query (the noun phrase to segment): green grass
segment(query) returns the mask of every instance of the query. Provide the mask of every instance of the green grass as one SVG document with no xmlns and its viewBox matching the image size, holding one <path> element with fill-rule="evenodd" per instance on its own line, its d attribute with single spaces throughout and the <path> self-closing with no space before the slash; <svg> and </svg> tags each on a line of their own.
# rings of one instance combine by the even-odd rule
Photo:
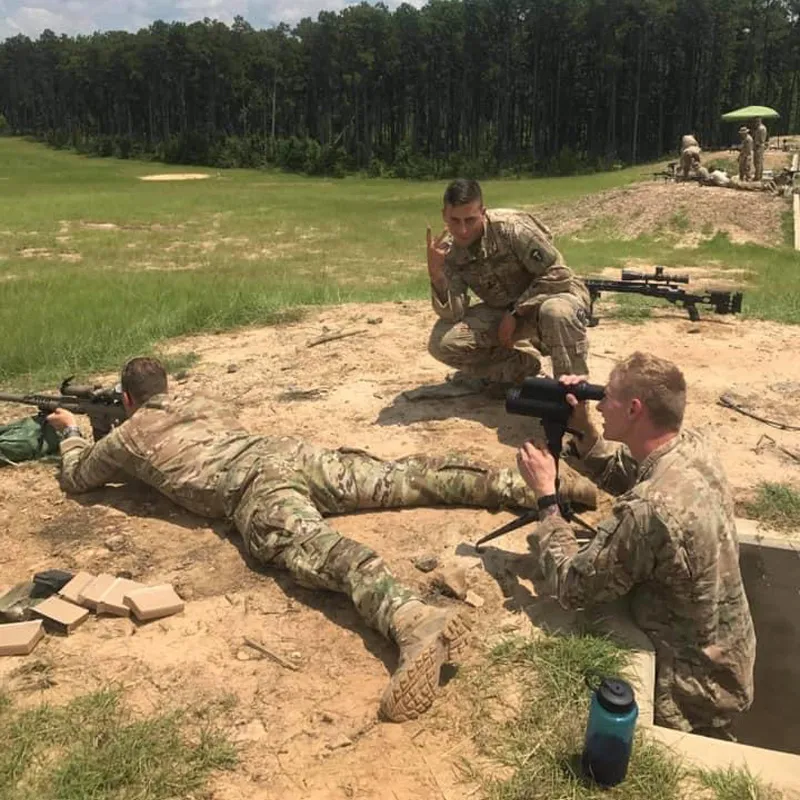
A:
<svg viewBox="0 0 800 800">
<path fill-rule="evenodd" d="M 349 177 L 339 181 L 252 170 L 218 170 L 84 157 L 16 138 L 0 138 L 0 279 L 4 301 L 0 306 L 0 385 L 7 389 L 43 389 L 69 373 L 83 377 L 116 368 L 129 356 L 156 351 L 159 343 L 175 336 L 253 324 L 278 324 L 295 318 L 300 307 L 351 301 L 380 301 L 426 297 L 429 290 L 424 261 L 424 232 L 427 222 L 439 229 L 443 183 Z M 610 220 L 589 225 L 588 234 L 558 241 L 570 263 L 584 273 L 634 257 L 675 266 L 715 263 L 752 270 L 744 307 L 748 316 L 800 323 L 800 258 L 790 250 L 734 245 L 720 236 L 693 250 L 674 248 L 668 237 L 643 237 L 629 243 L 620 239 Z M 652 164 L 636 168 L 568 178 L 494 180 L 483 183 L 487 205 L 497 207 L 556 204 L 649 177 Z M 145 174 L 187 171 L 209 173 L 207 181 L 144 182 L 137 179 Z M 663 225 L 684 228 L 681 214 Z"/>
<path fill-rule="evenodd" d="M 4 298 L 0 313 L 3 348 L 0 357 L 0 386 L 40 389 L 64 375 L 115 369 L 126 357 L 152 351 L 164 339 L 193 332 L 222 330 L 241 325 L 281 323 L 299 306 L 423 297 L 428 291 L 424 258 L 425 224 L 439 225 L 443 183 L 372 179 L 317 179 L 253 170 L 219 171 L 77 156 L 19 139 L 0 138 L 0 277 Z M 573 199 L 590 192 L 626 184 L 647 174 L 644 168 L 563 179 L 486 181 L 486 200 L 496 207 Z M 212 175 L 206 181 L 144 182 L 137 178 L 150 173 L 202 171 Z"/>
<path fill-rule="evenodd" d="M 641 733 L 637 734 L 626 779 L 616 787 L 605 790 L 581 778 L 579 758 L 582 751 L 590 697 L 585 680 L 598 675 L 626 675 L 630 654 L 608 638 L 584 634 L 568 636 L 511 637 L 489 651 L 484 662 L 461 670 L 472 705 L 468 726 L 480 757 L 461 764 L 462 777 L 479 785 L 485 800 L 623 800 L 680 800 L 697 795 L 698 784 L 704 787 L 703 800 L 778 800 L 782 796 L 741 769 L 715 772 L 690 770 L 679 763 L 674 754 Z"/>
<path fill-rule="evenodd" d="M 190 796 L 204 787 L 212 771 L 232 767 L 236 760 L 233 748 L 215 727 L 208 711 L 167 713 L 147 718 L 133 718 L 116 691 L 106 690 L 76 698 L 65 706 L 42 705 L 28 709 L 16 709 L 8 701 L 0 706 L 0 800 L 161 800 Z"/>
<path fill-rule="evenodd" d="M 714 770 L 700 770 L 698 776 L 700 783 L 715 792 L 715 800 L 780 800 L 782 794 L 772 787 L 765 785 L 755 778 L 745 769 L 734 770 L 733 768 Z"/>
<path fill-rule="evenodd" d="M 756 488 L 756 494 L 754 499 L 743 504 L 743 510 L 747 517 L 762 521 L 772 527 L 780 529 L 791 529 L 800 530 L 800 491 L 786 484 L 769 482 L 762 482 Z"/>
<path fill-rule="evenodd" d="M 505 768 L 506 776 L 501 778 L 482 775 L 474 765 L 463 765 L 470 779 L 480 782 L 488 800 L 587 800 L 591 798 L 625 798 L 629 800 L 676 800 L 682 771 L 674 759 L 641 737 L 637 739 L 626 780 L 617 787 L 607 790 L 585 782 L 580 776 L 577 761 L 581 753 L 590 697 L 584 681 L 587 676 L 624 674 L 629 655 L 607 638 L 585 635 L 529 639 L 515 638 L 504 641 L 490 652 L 487 665 L 468 672 L 469 693 L 475 703 L 472 720 L 473 737 L 483 756 Z M 516 702 L 508 701 L 516 695 Z"/>
</svg>

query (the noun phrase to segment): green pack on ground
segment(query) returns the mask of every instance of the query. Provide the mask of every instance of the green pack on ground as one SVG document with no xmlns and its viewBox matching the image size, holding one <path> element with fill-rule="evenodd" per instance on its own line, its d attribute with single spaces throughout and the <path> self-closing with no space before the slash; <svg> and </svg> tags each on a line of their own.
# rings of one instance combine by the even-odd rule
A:
<svg viewBox="0 0 800 800">
<path fill-rule="evenodd" d="M 59 454 L 59 439 L 54 429 L 40 416 L 32 416 L 6 424 L 0 426 L 0 466 L 10 463 L 18 463 Z"/>
</svg>

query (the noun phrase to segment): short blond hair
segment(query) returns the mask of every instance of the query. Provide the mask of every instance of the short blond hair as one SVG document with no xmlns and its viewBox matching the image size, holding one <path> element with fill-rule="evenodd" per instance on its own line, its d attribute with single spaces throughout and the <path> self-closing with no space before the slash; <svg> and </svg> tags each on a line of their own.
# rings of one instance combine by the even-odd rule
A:
<svg viewBox="0 0 800 800">
<path fill-rule="evenodd" d="M 667 430 L 679 430 L 683 420 L 686 402 L 686 381 L 680 369 L 673 363 L 653 355 L 637 351 L 615 366 L 609 378 L 609 383 L 614 382 L 621 393 L 628 399 L 638 398 L 648 411 L 653 422 L 658 426 Z"/>
</svg>

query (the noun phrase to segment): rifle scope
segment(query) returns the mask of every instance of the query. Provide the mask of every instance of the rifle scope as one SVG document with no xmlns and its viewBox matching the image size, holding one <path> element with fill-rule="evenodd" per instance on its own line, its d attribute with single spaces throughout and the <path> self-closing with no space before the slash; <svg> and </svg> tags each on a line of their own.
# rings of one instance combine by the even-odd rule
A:
<svg viewBox="0 0 800 800">
<path fill-rule="evenodd" d="M 508 413 L 545 419 L 566 424 L 573 410 L 566 400 L 566 394 L 573 394 L 580 401 L 592 400 L 598 401 L 603 399 L 605 392 L 604 386 L 582 382 L 574 386 L 565 386 L 558 381 L 550 378 L 532 377 L 524 379 L 521 387 L 514 387 L 507 392 L 505 407 Z"/>
<path fill-rule="evenodd" d="M 621 275 L 622 280 L 628 282 L 641 281 L 650 282 L 688 284 L 690 281 L 689 275 L 684 273 L 679 274 L 665 273 L 663 266 L 656 266 L 654 273 L 645 273 L 632 270 L 623 269 Z"/>
</svg>

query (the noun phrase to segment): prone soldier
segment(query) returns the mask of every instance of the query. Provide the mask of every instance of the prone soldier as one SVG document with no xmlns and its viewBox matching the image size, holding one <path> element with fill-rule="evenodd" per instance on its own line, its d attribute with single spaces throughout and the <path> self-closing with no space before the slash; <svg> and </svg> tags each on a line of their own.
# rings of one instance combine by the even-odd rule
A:
<svg viewBox="0 0 800 800">
<path fill-rule="evenodd" d="M 134 358 L 124 366 L 121 376 L 122 401 L 129 418 L 92 446 L 82 438 L 73 413 L 58 408 L 47 420 L 61 434 L 61 487 L 69 493 L 85 492 L 126 476 L 140 479 L 189 511 L 208 518 L 229 518 L 243 538 L 247 552 L 257 561 L 288 570 L 302 586 L 346 593 L 365 622 L 396 643 L 400 651 L 399 665 L 381 699 L 380 710 L 385 720 L 402 721 L 416 717 L 432 704 L 442 664 L 457 657 L 469 628 L 464 617 L 428 604 L 396 580 L 378 554 L 364 545 L 342 536 L 326 522 L 323 516 L 368 509 L 447 504 L 496 508 L 533 506 L 537 501 L 520 476 L 510 469 L 490 469 L 459 454 L 438 458 L 417 456 L 386 462 L 354 449 L 326 450 L 293 438 L 250 435 L 222 402 L 198 396 L 170 397 L 164 367 L 154 358 Z M 597 500 L 593 485 L 575 475 L 573 499 L 592 508 Z"/>
</svg>

